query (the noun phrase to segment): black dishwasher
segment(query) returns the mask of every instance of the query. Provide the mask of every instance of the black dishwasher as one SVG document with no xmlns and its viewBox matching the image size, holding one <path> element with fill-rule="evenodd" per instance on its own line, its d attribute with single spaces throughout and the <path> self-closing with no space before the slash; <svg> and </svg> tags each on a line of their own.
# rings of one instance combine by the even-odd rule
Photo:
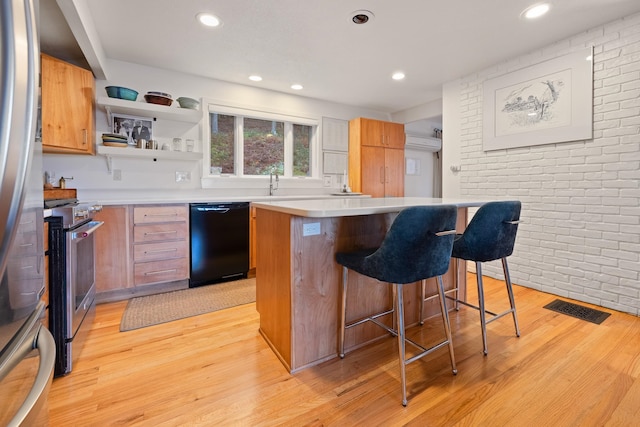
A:
<svg viewBox="0 0 640 427">
<path fill-rule="evenodd" d="M 246 278 L 249 268 L 249 202 L 236 202 L 232 203 L 190 203 L 190 279 L 189 286 L 193 287 L 232 280 Z"/>
</svg>

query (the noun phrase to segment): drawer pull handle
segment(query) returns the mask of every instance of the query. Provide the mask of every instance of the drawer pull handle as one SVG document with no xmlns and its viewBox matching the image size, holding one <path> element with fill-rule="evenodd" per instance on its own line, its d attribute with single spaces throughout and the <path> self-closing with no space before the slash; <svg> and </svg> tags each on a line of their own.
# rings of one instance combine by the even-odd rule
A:
<svg viewBox="0 0 640 427">
<path fill-rule="evenodd" d="M 157 271 L 149 272 L 144 273 L 145 275 L 146 276 L 164 274 L 169 273 L 173 273 L 177 272 L 177 269 L 169 269 L 165 270 L 161 270 Z"/>
<path fill-rule="evenodd" d="M 175 217 L 179 215 L 176 213 L 167 213 L 165 214 L 144 214 L 145 217 L 163 217 L 170 216 Z"/>
<path fill-rule="evenodd" d="M 167 231 L 149 232 L 145 232 L 144 234 L 145 236 L 150 235 L 168 234 L 173 234 L 177 233 L 177 230 L 170 230 L 172 231 Z"/>
<path fill-rule="evenodd" d="M 170 248 L 172 249 L 167 249 L 148 251 L 143 252 L 146 254 L 153 254 L 169 252 L 173 252 L 177 251 L 177 248 Z"/>
<path fill-rule="evenodd" d="M 23 248 L 34 246 L 33 243 L 28 243 L 24 244 L 21 244 L 20 247 Z"/>
</svg>

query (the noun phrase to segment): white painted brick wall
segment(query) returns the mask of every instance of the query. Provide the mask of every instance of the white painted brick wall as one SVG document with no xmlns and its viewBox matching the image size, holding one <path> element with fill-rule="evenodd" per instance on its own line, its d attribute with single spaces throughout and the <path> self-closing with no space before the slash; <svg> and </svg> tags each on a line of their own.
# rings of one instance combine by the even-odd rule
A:
<svg viewBox="0 0 640 427">
<path fill-rule="evenodd" d="M 460 116 L 461 195 L 508 197 L 520 199 L 523 204 L 523 212 L 514 254 L 509 260 L 513 283 L 558 295 L 634 314 L 640 316 L 640 13 L 588 31 L 535 52 L 461 79 L 459 92 Z M 487 79 L 572 52 L 588 46 L 594 46 L 594 140 L 570 142 L 487 152 L 482 152 L 482 85 Z M 483 265 L 483 272 L 494 277 L 503 277 L 499 261 Z"/>
</svg>

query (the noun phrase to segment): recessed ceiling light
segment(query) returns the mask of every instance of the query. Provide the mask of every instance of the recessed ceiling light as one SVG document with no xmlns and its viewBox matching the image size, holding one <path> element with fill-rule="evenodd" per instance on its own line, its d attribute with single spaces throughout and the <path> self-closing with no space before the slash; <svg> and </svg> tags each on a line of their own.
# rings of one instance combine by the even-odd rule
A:
<svg viewBox="0 0 640 427">
<path fill-rule="evenodd" d="M 550 5 L 547 3 L 540 3 L 531 6 L 524 10 L 520 15 L 528 19 L 534 19 L 539 17 L 547 13 L 550 9 Z"/>
<path fill-rule="evenodd" d="M 262 77 L 258 75 L 253 75 L 249 76 L 249 79 L 255 82 L 257 82 L 262 81 Z"/>
<path fill-rule="evenodd" d="M 371 11 L 365 10 L 359 10 L 352 12 L 349 16 L 350 21 L 355 24 L 360 25 L 370 22 L 374 19 L 375 15 Z"/>
<path fill-rule="evenodd" d="M 202 24 L 209 27 L 217 27 L 222 25 L 222 21 L 216 16 L 212 14 L 208 13 L 199 13 L 197 16 L 197 20 Z"/>
<path fill-rule="evenodd" d="M 401 80 L 405 78 L 405 74 L 402 72 L 396 72 L 392 75 L 392 79 L 397 80 Z"/>
<path fill-rule="evenodd" d="M 299 84 L 293 84 L 292 86 L 291 84 L 291 89 L 298 90 L 304 89 L 303 88 L 303 86 Z"/>
</svg>

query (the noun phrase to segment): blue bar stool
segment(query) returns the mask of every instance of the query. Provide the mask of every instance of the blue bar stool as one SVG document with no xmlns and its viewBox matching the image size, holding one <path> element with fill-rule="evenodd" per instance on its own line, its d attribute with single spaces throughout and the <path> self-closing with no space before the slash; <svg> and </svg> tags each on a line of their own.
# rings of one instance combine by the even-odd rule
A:
<svg viewBox="0 0 640 427">
<path fill-rule="evenodd" d="M 453 244 L 452 257 L 456 259 L 455 271 L 458 272 L 458 259 L 475 262 L 476 269 L 479 306 L 458 299 L 457 286 L 452 290 L 457 292 L 455 297 L 447 297 L 454 300 L 457 308 L 461 304 L 478 310 L 480 314 L 484 355 L 488 355 L 487 334 L 486 325 L 508 314 L 512 314 L 516 336 L 520 335 L 514 296 L 506 258 L 513 253 L 518 225 L 520 221 L 521 203 L 517 201 L 488 202 L 479 208 L 469 223 L 463 234 L 457 236 Z M 485 306 L 484 291 L 482 279 L 482 263 L 495 260 L 501 260 L 511 309 L 498 313 L 487 310 Z"/>
<path fill-rule="evenodd" d="M 336 261 L 343 266 L 342 289 L 342 309 L 340 315 L 339 356 L 344 357 L 345 330 L 368 321 L 372 322 L 386 330 L 397 338 L 399 353 L 402 393 L 402 405 L 407 406 L 406 379 L 405 369 L 406 365 L 442 347 L 448 345 L 453 374 L 457 373 L 452 342 L 448 313 L 446 309 L 444 289 L 441 275 L 448 271 L 455 231 L 457 207 L 448 205 L 424 206 L 406 208 L 398 214 L 387 233 L 380 247 L 356 252 L 340 252 L 336 254 Z M 442 342 L 427 348 L 405 337 L 403 294 L 402 286 L 431 277 L 437 277 L 441 311 L 446 337 Z M 349 269 L 361 274 L 392 285 L 394 308 L 347 324 L 346 319 L 347 283 Z M 376 319 L 387 314 L 396 314 L 397 329 L 386 325 Z M 420 353 L 407 359 L 405 352 L 406 342 L 419 349 Z"/>
</svg>

